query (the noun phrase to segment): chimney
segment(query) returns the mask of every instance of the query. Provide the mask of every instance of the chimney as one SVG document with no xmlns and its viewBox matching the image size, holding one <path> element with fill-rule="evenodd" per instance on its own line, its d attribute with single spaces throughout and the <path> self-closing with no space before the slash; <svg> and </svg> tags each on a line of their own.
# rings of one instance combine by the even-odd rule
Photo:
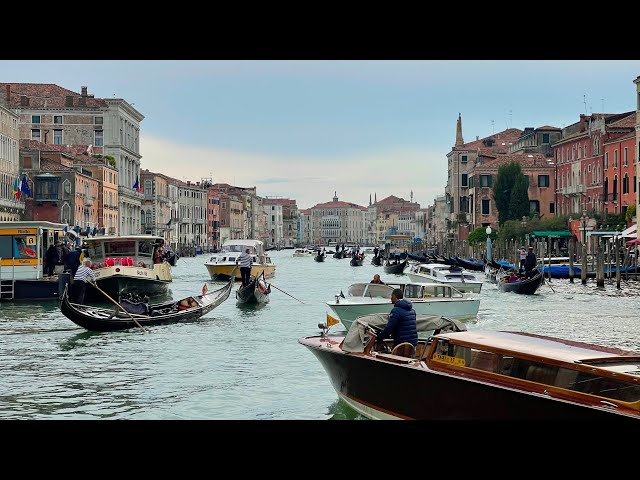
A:
<svg viewBox="0 0 640 480">
<path fill-rule="evenodd" d="M 79 103 L 78 101 L 79 106 L 86 106 L 86 96 L 82 96 L 80 97 L 79 98 Z"/>
<path fill-rule="evenodd" d="M 68 107 L 72 107 L 74 106 L 73 97 L 68 95 L 65 99 L 65 106 Z"/>
<path fill-rule="evenodd" d="M 86 97 L 87 95 L 87 86 L 82 86 L 81 89 L 81 96 Z"/>
<path fill-rule="evenodd" d="M 20 98 L 21 102 L 20 105 L 23 106 L 29 106 L 29 97 L 28 97 L 25 95 L 21 95 Z"/>
<path fill-rule="evenodd" d="M 580 132 L 581 132 L 585 131 L 585 114 L 580 114 Z"/>
<path fill-rule="evenodd" d="M 476 141 L 480 140 L 479 139 L 479 136 L 476 136 Z"/>
<path fill-rule="evenodd" d="M 6 87 L 6 99 L 8 105 L 10 102 L 11 85 L 9 84 L 7 84 Z"/>
</svg>

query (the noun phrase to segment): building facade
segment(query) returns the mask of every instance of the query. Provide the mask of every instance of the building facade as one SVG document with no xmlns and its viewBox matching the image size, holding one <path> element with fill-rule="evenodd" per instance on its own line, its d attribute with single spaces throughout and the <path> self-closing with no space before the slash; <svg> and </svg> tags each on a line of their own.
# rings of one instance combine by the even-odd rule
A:
<svg viewBox="0 0 640 480">
<path fill-rule="evenodd" d="M 199 182 L 193 183 L 187 181 L 186 183 L 182 182 L 178 183 L 179 188 L 178 207 L 179 211 L 178 244 L 178 248 L 184 252 L 193 252 L 194 249 L 203 248 L 207 245 L 207 188 Z"/>
<path fill-rule="evenodd" d="M 605 200 L 603 209 L 609 214 L 624 214 L 629 206 L 636 203 L 637 187 L 635 153 L 636 149 L 636 134 L 635 130 L 612 141 L 604 143 L 604 187 L 603 196 Z"/>
<path fill-rule="evenodd" d="M 296 201 L 288 198 L 280 198 L 266 197 L 262 199 L 263 209 L 266 215 L 266 226 L 268 234 L 269 246 L 276 246 L 280 248 L 293 248 L 297 242 L 297 233 L 298 211 Z"/>
<path fill-rule="evenodd" d="M 170 184 L 173 179 L 162 174 L 152 172 L 144 168 L 140 173 L 140 181 L 144 198 L 141 208 L 141 213 L 140 220 L 142 227 L 142 233 L 150 234 L 160 236 L 164 238 L 165 242 L 170 243 L 169 233 L 171 229 L 172 220 L 171 203 L 169 196 L 169 192 Z"/>
<path fill-rule="evenodd" d="M 25 204 L 23 199 L 17 199 L 13 191 L 16 180 L 21 177 L 19 167 L 19 115 L 8 109 L 0 105 L 0 221 L 17 221 L 21 219 L 25 209 Z"/>
<path fill-rule="evenodd" d="M 78 155 L 74 161 L 74 165 L 82 169 L 84 173 L 90 173 L 92 177 L 98 180 L 98 190 L 97 199 L 87 199 L 88 202 L 97 202 L 98 230 L 104 229 L 105 234 L 112 235 L 118 235 L 119 222 L 118 193 L 118 171 L 115 167 L 110 165 L 106 159 L 89 157 L 84 155 Z"/>
<path fill-rule="evenodd" d="M 365 217 L 366 207 L 361 206 L 350 202 L 339 201 L 336 193 L 334 193 L 333 201 L 324 203 L 318 204 L 310 208 L 311 212 L 311 225 L 312 243 L 315 245 L 328 245 L 331 243 L 355 243 L 364 244 L 365 236 Z"/>
</svg>

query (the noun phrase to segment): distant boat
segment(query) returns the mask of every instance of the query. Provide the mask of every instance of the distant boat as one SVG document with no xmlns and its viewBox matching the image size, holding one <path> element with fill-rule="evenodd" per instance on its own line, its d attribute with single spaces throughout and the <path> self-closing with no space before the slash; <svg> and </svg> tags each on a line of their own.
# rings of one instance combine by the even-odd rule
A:
<svg viewBox="0 0 640 480">
<path fill-rule="evenodd" d="M 257 276 L 263 271 L 266 278 L 270 278 L 275 274 L 276 266 L 265 252 L 263 242 L 259 240 L 247 239 L 225 240 L 219 252 L 211 255 L 210 259 L 204 263 L 207 270 L 213 280 L 221 279 L 225 279 L 234 274 L 236 279 L 241 280 L 240 268 L 236 268 L 236 261 L 240 254 L 248 248 L 253 259 L 253 263 L 251 273 L 252 276 Z"/>
<path fill-rule="evenodd" d="M 464 293 L 480 293 L 482 285 L 481 281 L 477 280 L 474 274 L 461 268 L 439 263 L 431 264 L 416 264 L 412 266 L 405 272 L 413 282 L 436 282 L 448 284 Z"/>
</svg>

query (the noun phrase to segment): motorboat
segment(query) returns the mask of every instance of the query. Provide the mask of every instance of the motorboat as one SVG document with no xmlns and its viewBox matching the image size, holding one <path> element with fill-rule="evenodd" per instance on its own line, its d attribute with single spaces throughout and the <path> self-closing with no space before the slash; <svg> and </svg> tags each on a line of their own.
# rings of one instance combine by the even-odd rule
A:
<svg viewBox="0 0 640 480">
<path fill-rule="evenodd" d="M 634 428 L 640 419 L 640 353 L 565 339 L 523 332 L 467 330 L 463 323 L 437 316 L 417 316 L 418 332 L 433 332 L 425 339 L 419 339 L 416 346 L 404 342 L 390 349 L 388 340 L 377 342 L 377 336 L 388 321 L 388 315 L 375 314 L 358 318 L 345 335 L 329 334 L 329 322 L 319 324 L 321 334 L 300 338 L 299 342 L 313 353 L 325 370 L 337 395 L 357 412 L 371 419 L 462 420 L 481 421 L 621 421 L 620 428 Z"/>
<path fill-rule="evenodd" d="M 264 277 L 269 278 L 275 274 L 276 266 L 271 259 L 265 252 L 263 242 L 259 240 L 247 239 L 232 239 L 224 242 L 219 252 L 212 255 L 204 264 L 212 280 L 226 279 L 235 274 L 236 279 L 241 280 L 240 268 L 236 268 L 236 261 L 242 252 L 248 249 L 253 261 L 251 272 L 251 276 L 256 277 L 264 271 Z"/>
<path fill-rule="evenodd" d="M 469 298 L 450 285 L 439 283 L 404 283 L 394 282 L 385 284 L 363 283 L 353 283 L 346 289 L 346 295 L 336 294 L 334 300 L 326 302 L 331 311 L 344 326 L 349 329 L 354 320 L 360 316 L 378 313 L 389 313 L 393 306 L 391 302 L 391 293 L 397 288 L 403 291 L 403 297 L 411 302 L 416 314 L 431 315 L 440 315 L 462 321 L 476 320 L 481 300 Z"/>
<path fill-rule="evenodd" d="M 404 272 L 413 282 L 434 282 L 448 284 L 460 291 L 464 293 L 481 293 L 482 282 L 476 278 L 475 274 L 459 267 L 438 263 L 420 263 L 412 265 L 409 269 Z"/>
</svg>

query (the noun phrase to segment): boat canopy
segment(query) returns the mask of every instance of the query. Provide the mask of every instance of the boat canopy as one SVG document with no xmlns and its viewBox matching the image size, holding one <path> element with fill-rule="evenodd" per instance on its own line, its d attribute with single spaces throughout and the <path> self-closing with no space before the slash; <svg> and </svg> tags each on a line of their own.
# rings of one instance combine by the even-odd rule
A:
<svg viewBox="0 0 640 480">
<path fill-rule="evenodd" d="M 341 349 L 347 352 L 360 353 L 364 352 L 364 347 L 368 343 L 370 336 L 366 329 L 367 325 L 383 328 L 388 322 L 389 318 L 389 314 L 376 313 L 359 317 L 352 324 L 344 339 Z M 457 320 L 444 317 L 437 315 L 416 315 L 417 333 L 438 330 L 442 332 L 466 331 L 467 329 L 464 323 Z"/>
<path fill-rule="evenodd" d="M 236 239 L 234 240 L 226 240 L 223 244 L 221 248 L 221 252 L 243 252 L 246 248 L 250 249 L 250 254 L 261 255 L 264 253 L 263 246 L 263 242 L 259 240 L 247 239 Z"/>
<path fill-rule="evenodd" d="M 546 238 L 548 237 L 553 238 L 572 238 L 572 233 L 568 231 L 534 231 L 529 234 L 529 236 L 535 238 L 539 237 Z"/>
</svg>

